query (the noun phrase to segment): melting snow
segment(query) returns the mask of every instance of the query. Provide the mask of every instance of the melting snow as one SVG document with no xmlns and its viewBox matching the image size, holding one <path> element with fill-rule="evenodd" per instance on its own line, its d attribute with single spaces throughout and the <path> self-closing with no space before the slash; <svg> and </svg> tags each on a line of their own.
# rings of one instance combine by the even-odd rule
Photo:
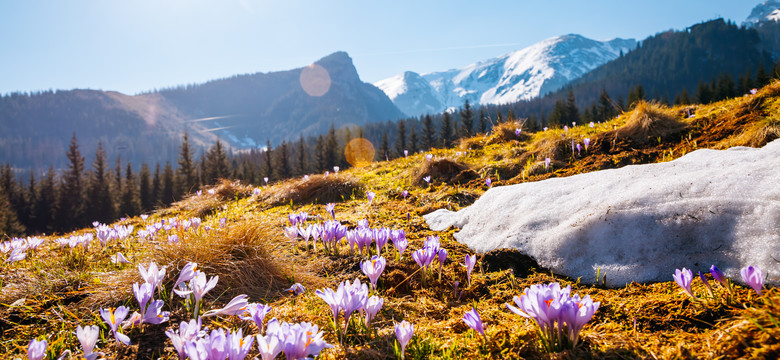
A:
<svg viewBox="0 0 780 360">
<path fill-rule="evenodd" d="M 535 258 L 540 265 L 558 273 L 589 283 L 594 281 L 597 267 L 606 272 L 608 286 L 620 286 L 632 282 L 671 281 L 675 268 L 685 267 L 705 273 L 713 263 L 734 279 L 741 282 L 738 271 L 746 265 L 758 265 L 768 277 L 767 283 L 780 284 L 780 139 L 760 149 L 738 147 L 727 150 L 698 150 L 671 162 L 626 167 L 490 189 L 472 205 L 457 212 L 442 209 L 424 216 L 431 229 L 440 231 L 452 226 L 460 228 L 454 238 L 480 253 L 500 248 L 514 248 Z"/>
</svg>

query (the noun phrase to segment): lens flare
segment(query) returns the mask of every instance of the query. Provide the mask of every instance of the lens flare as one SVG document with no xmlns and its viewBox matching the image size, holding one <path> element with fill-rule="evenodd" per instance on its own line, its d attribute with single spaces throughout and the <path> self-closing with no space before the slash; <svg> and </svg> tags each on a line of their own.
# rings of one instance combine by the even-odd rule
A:
<svg viewBox="0 0 780 360">
<path fill-rule="evenodd" d="M 318 97 L 325 95 L 329 90 L 331 83 L 331 79 L 327 70 L 323 67 L 316 64 L 312 64 L 302 69 L 299 79 L 302 88 L 309 96 Z"/>
<path fill-rule="evenodd" d="M 345 147 L 344 154 L 348 163 L 354 167 L 358 167 L 366 165 L 373 161 L 375 154 L 375 149 L 371 142 L 363 138 L 354 138 Z"/>
</svg>

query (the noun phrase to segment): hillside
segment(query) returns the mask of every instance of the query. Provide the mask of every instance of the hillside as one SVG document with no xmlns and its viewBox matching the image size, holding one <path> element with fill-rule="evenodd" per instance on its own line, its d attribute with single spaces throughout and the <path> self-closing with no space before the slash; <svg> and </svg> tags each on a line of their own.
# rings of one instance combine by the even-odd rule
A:
<svg viewBox="0 0 780 360">
<path fill-rule="evenodd" d="M 414 334 L 404 353 L 408 359 L 513 358 L 776 358 L 780 356 L 779 291 L 768 285 L 760 296 L 747 286 L 736 285 L 727 292 L 708 276 L 714 295 L 710 297 L 702 282 L 695 279 L 692 290 L 699 300 L 689 297 L 668 277 L 668 281 L 608 288 L 600 285 L 601 273 L 593 273 L 596 281 L 567 278 L 540 267 L 532 257 L 506 249 L 478 255 L 474 271 L 468 275 L 462 261 L 475 253 L 453 239 L 454 228 L 434 233 L 421 217 L 438 209 L 459 210 L 473 203 L 488 190 L 487 177 L 493 189 L 512 184 L 534 182 L 638 164 L 665 162 L 699 149 L 724 149 L 740 146 L 761 147 L 780 137 L 780 82 L 775 82 L 752 95 L 705 105 L 668 107 L 644 103 L 606 123 L 519 134 L 520 123 L 501 123 L 488 134 L 462 140 L 458 148 L 442 149 L 385 162 L 377 162 L 327 175 L 313 175 L 257 188 L 226 181 L 147 217 L 126 219 L 114 225 L 132 225 L 135 229 L 117 228 L 116 238 L 106 236 L 107 227 L 43 238 L 37 249 L 26 250 L 24 259 L 9 262 L 14 245 L 9 243 L 1 271 L 0 322 L 2 357 L 22 357 L 31 338 L 47 339 L 50 359 L 67 349 L 75 354 L 82 353 L 74 333 L 77 326 L 99 325 L 98 350 L 114 358 L 176 358 L 176 350 L 165 331 L 195 340 L 199 336 L 186 323 L 193 313 L 171 289 L 181 274 L 193 276 L 191 261 L 209 277 L 220 276 L 202 302 L 204 311 L 225 307 L 220 314 L 201 318 L 212 342 L 222 341 L 218 329 L 238 330 L 253 335 L 265 328 L 263 341 L 276 341 L 273 333 L 303 330 L 300 346 L 327 359 L 353 359 L 400 358 L 393 325 L 403 320 L 414 325 Z M 382 299 L 381 309 L 369 325 L 362 325 L 363 313 L 354 312 L 351 323 L 343 319 L 357 307 L 333 318 L 332 309 L 315 290 L 335 289 L 341 281 L 356 279 L 368 283 L 359 263 L 366 257 L 351 250 L 345 239 L 334 243 L 336 235 L 324 235 L 312 245 L 287 229 L 305 211 L 309 225 L 333 219 L 359 236 L 363 219 L 386 241 L 383 228 L 405 231 L 408 249 L 401 255 L 393 248 L 404 243 L 395 231 L 393 243 L 384 250 L 386 265 L 372 294 Z M 506 309 L 530 285 L 557 282 L 600 304 L 581 334 L 574 350 L 547 353 L 532 322 Z M 97 311 L 122 306 L 139 310 L 131 285 L 144 282 L 161 283 L 159 298 L 153 285 L 144 285 L 159 302 L 144 324 L 123 327 L 132 344 L 122 346 Z M 419 257 L 434 248 L 426 237 L 437 236 L 447 256 L 440 267 L 434 259 L 430 270 L 420 270 Z M 238 319 L 248 305 L 236 295 L 247 294 L 248 301 L 271 305 L 269 314 L 253 306 L 254 321 Z M 474 307 L 484 323 L 484 336 L 470 329 L 462 317 Z M 188 282 L 191 290 L 204 294 L 206 276 Z M 151 261 L 166 267 L 164 274 L 145 274 Z M 576 155 L 571 146 L 590 138 L 589 149 Z M 292 354 L 297 340 L 287 337 L 284 354 Z M 297 282 L 306 288 L 299 296 L 289 289 Z M 112 262 L 121 251 L 129 260 Z M 333 221 L 328 234 L 342 230 Z M 250 357 L 258 356 L 257 346 L 251 344 Z M 353 300 L 345 301 L 337 306 L 352 307 Z M 536 305 L 551 307 L 554 299 Z M 144 278 L 139 277 L 138 264 L 143 266 Z"/>
<path fill-rule="evenodd" d="M 293 141 L 300 137 L 325 133 L 330 126 L 359 125 L 374 121 L 392 120 L 404 116 L 379 89 L 360 80 L 352 61 L 346 53 L 338 52 L 321 59 L 308 68 L 269 73 L 258 73 L 132 96 L 110 91 L 88 90 L 56 91 L 0 96 L 0 163 L 10 162 L 11 167 L 44 169 L 51 165 L 62 169 L 67 163 L 63 152 L 75 132 L 82 152 L 91 157 L 101 140 L 110 160 L 120 156 L 124 160 L 129 160 L 138 168 L 142 162 L 154 164 L 175 160 L 183 132 L 187 129 L 196 149 L 213 144 L 218 137 L 234 148 L 263 147 L 269 140 L 276 146 L 284 140 Z M 322 94 L 308 95 L 301 84 L 301 73 L 306 69 L 322 70 L 325 74 L 314 72 L 309 84 L 316 87 L 323 80 Z"/>
</svg>

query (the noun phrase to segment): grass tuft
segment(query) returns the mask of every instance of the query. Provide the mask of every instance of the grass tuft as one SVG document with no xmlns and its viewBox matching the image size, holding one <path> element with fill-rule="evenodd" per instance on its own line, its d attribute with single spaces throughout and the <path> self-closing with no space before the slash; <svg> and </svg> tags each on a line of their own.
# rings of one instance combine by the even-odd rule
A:
<svg viewBox="0 0 780 360">
<path fill-rule="evenodd" d="M 458 184 L 465 183 L 480 176 L 466 164 L 450 158 L 438 158 L 430 161 L 426 161 L 420 166 L 413 170 L 412 183 L 418 186 L 426 186 L 424 178 L 430 176 L 431 178 L 431 183 L 435 183 Z"/>
<path fill-rule="evenodd" d="M 342 202 L 350 199 L 354 197 L 362 197 L 365 190 L 364 185 L 356 178 L 350 175 L 339 173 L 341 174 L 319 175 L 313 175 L 308 177 L 308 179 L 299 179 L 286 182 L 263 191 L 261 198 L 264 203 L 272 206 L 292 203 L 297 204 L 315 203 L 324 204 L 334 202 Z"/>
</svg>

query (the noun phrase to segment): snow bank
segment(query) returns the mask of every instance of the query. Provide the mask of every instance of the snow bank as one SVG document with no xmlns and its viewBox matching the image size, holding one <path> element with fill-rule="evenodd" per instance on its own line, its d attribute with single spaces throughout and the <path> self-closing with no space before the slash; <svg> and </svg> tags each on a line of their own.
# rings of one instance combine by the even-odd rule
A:
<svg viewBox="0 0 780 360">
<path fill-rule="evenodd" d="M 733 279 L 740 281 L 739 269 L 748 265 L 758 265 L 768 277 L 767 283 L 779 284 L 780 278 L 780 139 L 760 149 L 738 147 L 723 151 L 698 150 L 671 162 L 632 166 L 531 183 L 492 188 L 472 205 L 457 212 L 439 210 L 424 216 L 431 229 L 438 231 L 454 226 L 461 229 L 455 235 L 456 240 L 479 252 L 502 248 L 514 248 L 535 258 L 540 265 L 558 273 L 590 283 L 594 281 L 597 267 L 606 272 L 608 286 L 620 286 L 632 282 L 670 281 L 675 268 L 685 267 L 704 272 L 714 263 Z"/>
</svg>

